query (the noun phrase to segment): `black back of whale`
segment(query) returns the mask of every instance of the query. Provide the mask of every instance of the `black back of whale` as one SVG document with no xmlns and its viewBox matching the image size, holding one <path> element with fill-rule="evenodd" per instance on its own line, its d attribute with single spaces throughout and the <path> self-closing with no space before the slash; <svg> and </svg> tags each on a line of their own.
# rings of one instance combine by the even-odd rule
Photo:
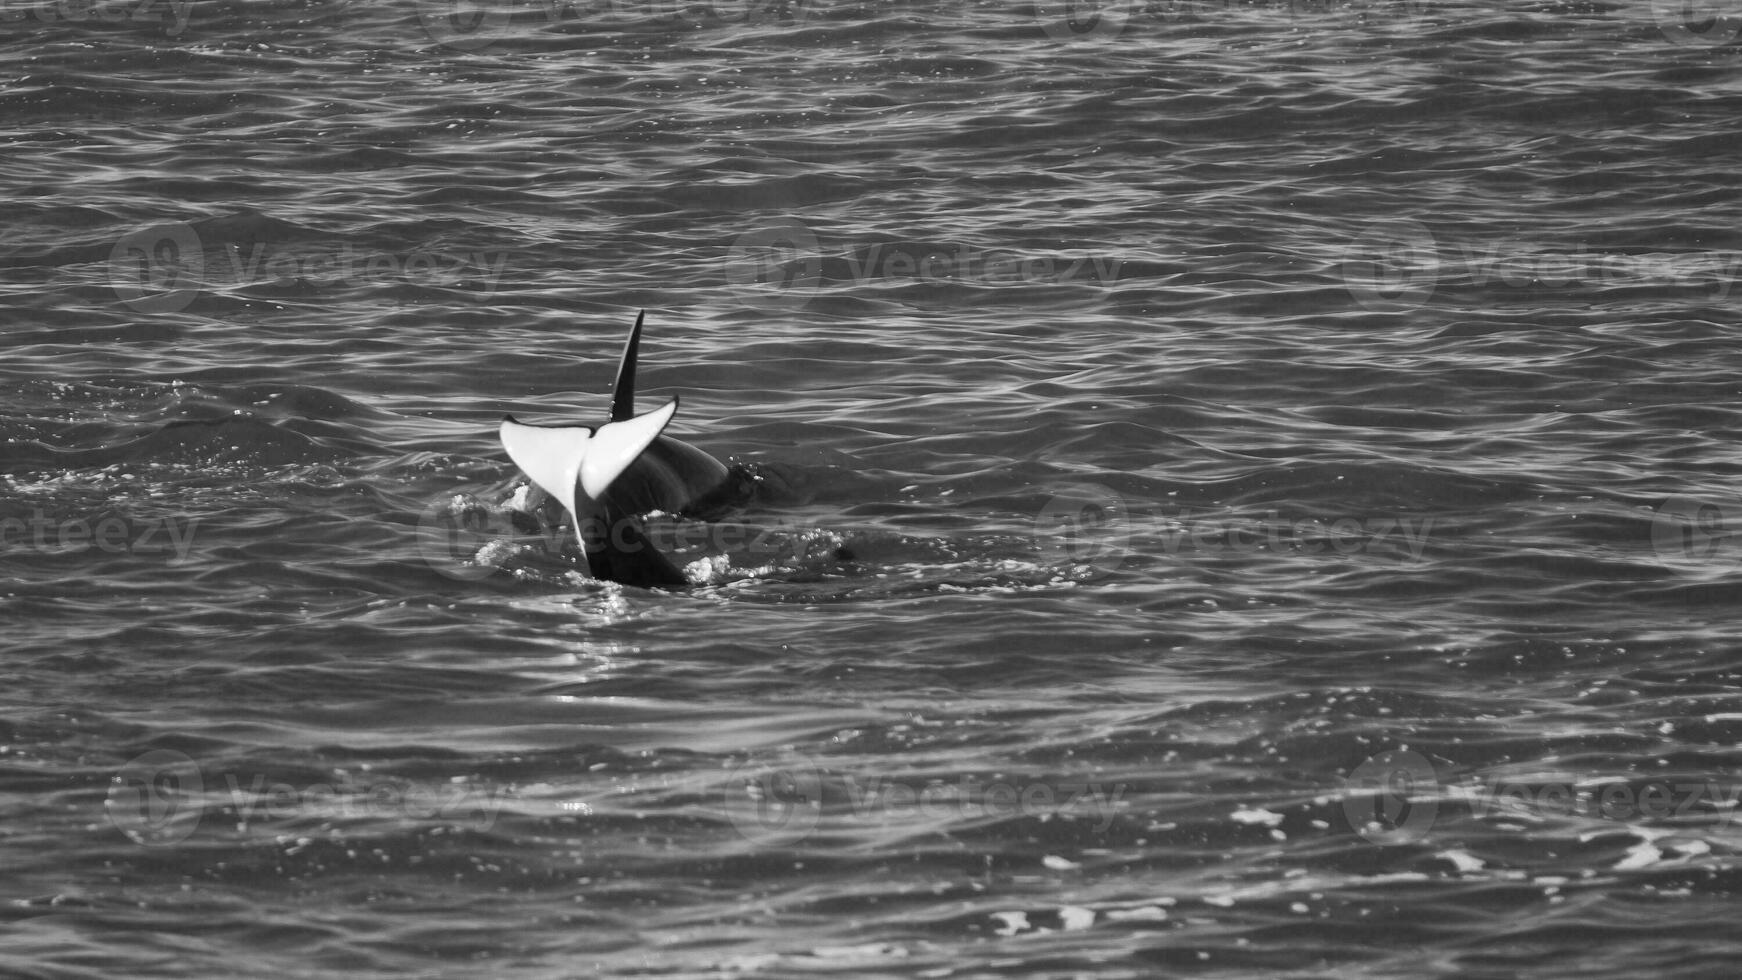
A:
<svg viewBox="0 0 1742 980">
<path fill-rule="evenodd" d="M 629 514 L 642 515 L 655 511 L 677 514 L 690 514 L 707 509 L 703 505 L 718 494 L 728 483 L 730 471 L 725 465 L 705 452 L 673 438 L 662 435 L 615 480 L 605 494 L 603 502 Z"/>
<path fill-rule="evenodd" d="M 729 470 L 712 456 L 677 440 L 661 436 L 616 480 L 597 503 L 596 514 L 582 514 L 584 547 L 592 577 L 642 587 L 688 585 L 688 578 L 644 536 L 638 518 L 652 511 L 680 514 L 691 512 L 704 502 L 718 495 L 728 480 Z"/>
</svg>

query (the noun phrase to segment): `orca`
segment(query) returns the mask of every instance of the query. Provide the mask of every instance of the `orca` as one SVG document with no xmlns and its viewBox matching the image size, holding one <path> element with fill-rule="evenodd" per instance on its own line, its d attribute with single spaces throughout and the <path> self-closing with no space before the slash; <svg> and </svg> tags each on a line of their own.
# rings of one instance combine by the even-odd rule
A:
<svg viewBox="0 0 1742 980">
<path fill-rule="evenodd" d="M 638 519 L 654 510 L 680 515 L 705 512 L 730 490 L 732 470 L 709 454 L 663 434 L 680 404 L 676 396 L 656 409 L 637 415 L 634 409 L 636 367 L 645 314 L 642 310 L 631 330 L 617 371 L 609 420 L 600 425 L 530 425 L 505 415 L 498 434 L 510 459 L 534 485 L 557 501 L 567 514 L 593 579 L 644 587 L 670 587 L 690 584 L 680 569 L 647 540 Z"/>
</svg>

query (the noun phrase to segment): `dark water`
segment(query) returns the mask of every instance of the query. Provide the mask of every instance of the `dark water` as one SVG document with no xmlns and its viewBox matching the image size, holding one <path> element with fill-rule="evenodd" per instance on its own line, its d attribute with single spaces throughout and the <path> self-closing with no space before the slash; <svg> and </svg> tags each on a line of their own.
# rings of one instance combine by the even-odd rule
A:
<svg viewBox="0 0 1742 980">
<path fill-rule="evenodd" d="M 415 3 L 105 2 L 0 7 L 0 228 L 0 612 L 8 682 L 0 690 L 0 974 L 37 977 L 434 976 L 1727 976 L 1734 967 L 1742 713 L 1742 379 L 1738 305 L 1742 22 L 1649 3 L 1104 4 L 1099 20 L 1052 3 L 529 4 L 456 21 Z M 683 398 L 674 434 L 742 467 L 751 495 L 718 524 L 656 516 L 649 524 L 696 584 L 672 593 L 591 582 L 497 510 L 519 481 L 494 438 L 499 416 L 599 422 L 624 331 L 645 307 L 644 399 Z"/>
</svg>

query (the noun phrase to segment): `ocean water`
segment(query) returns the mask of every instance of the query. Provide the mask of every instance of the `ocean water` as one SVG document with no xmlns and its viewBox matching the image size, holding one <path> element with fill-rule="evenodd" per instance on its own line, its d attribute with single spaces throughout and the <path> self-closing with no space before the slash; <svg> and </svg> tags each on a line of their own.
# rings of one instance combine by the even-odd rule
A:
<svg viewBox="0 0 1742 980">
<path fill-rule="evenodd" d="M 24 977 L 1716 977 L 1734 970 L 1742 787 L 1742 327 L 1738 314 L 1742 22 L 1729 7 L 1636 2 L 930 2 L 607 0 L 510 4 L 5 0 L 0 17 L 0 650 L 0 975 Z M 643 308 L 642 402 L 681 397 L 672 434 L 735 465 L 747 493 L 717 521 L 653 514 L 647 526 L 694 584 L 666 591 L 601 584 L 502 510 L 522 482 L 495 439 L 499 418 L 601 422 L 623 336 Z"/>
</svg>

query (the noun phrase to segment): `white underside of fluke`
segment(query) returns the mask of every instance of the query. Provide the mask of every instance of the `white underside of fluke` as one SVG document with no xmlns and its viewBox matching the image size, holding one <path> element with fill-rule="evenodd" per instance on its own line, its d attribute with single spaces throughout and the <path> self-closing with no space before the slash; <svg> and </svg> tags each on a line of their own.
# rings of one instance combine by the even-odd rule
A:
<svg viewBox="0 0 1742 980">
<path fill-rule="evenodd" d="M 564 505 L 579 530 L 576 490 L 597 501 L 662 432 L 674 416 L 678 403 L 675 398 L 662 407 L 623 421 L 612 422 L 593 428 L 581 426 L 552 427 L 527 425 L 505 417 L 500 429 L 500 438 L 511 460 L 534 483 Z"/>
</svg>

